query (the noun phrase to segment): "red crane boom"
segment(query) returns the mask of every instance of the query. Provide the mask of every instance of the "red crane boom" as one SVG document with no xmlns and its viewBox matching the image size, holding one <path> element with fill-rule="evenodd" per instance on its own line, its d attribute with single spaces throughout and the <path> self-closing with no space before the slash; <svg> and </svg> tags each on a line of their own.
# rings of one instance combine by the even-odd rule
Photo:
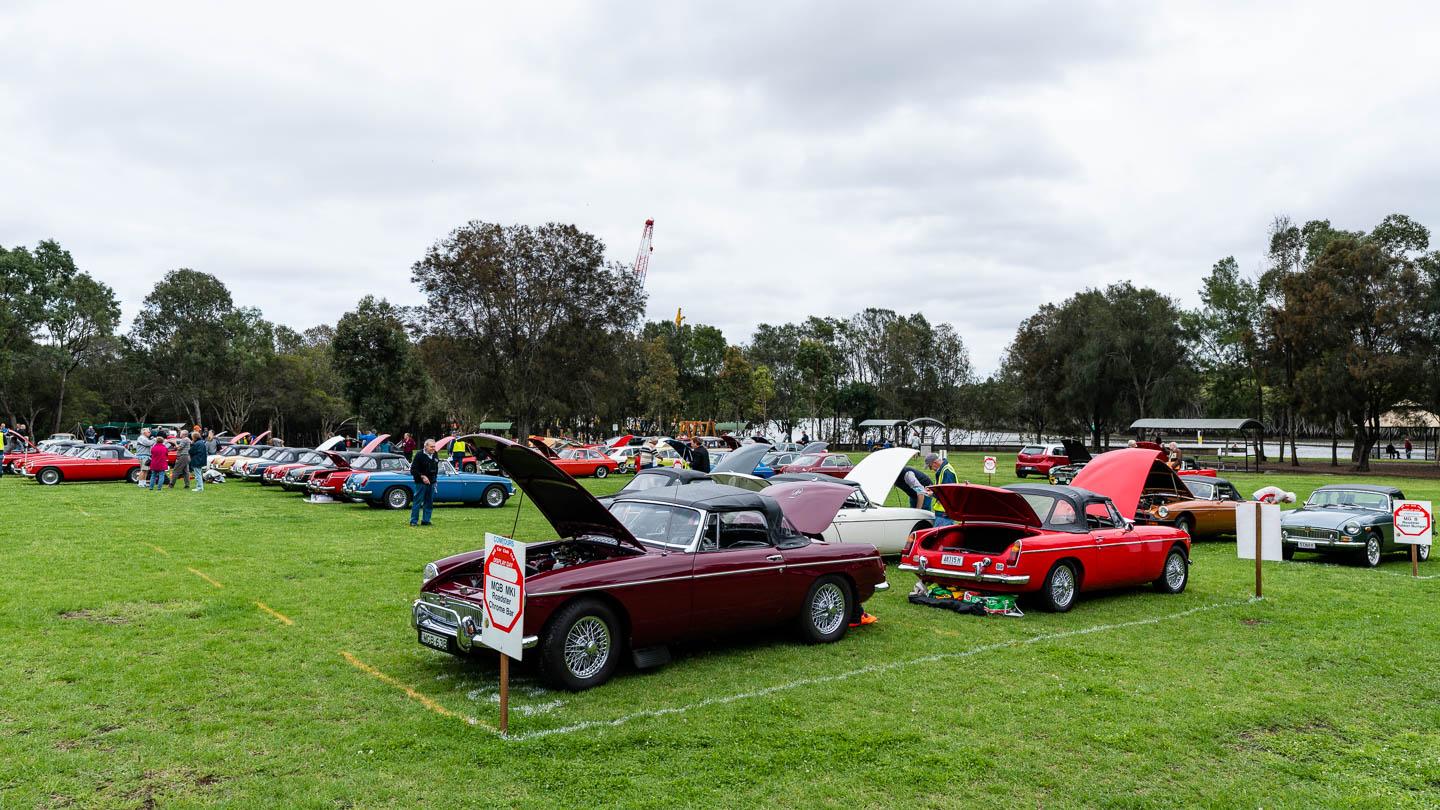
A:
<svg viewBox="0 0 1440 810">
<path fill-rule="evenodd" d="M 653 251 L 652 242 L 654 227 L 654 219 L 647 219 L 645 223 L 633 270 L 634 274 L 639 280 L 640 286 L 643 291 L 646 280 L 650 255 Z"/>
</svg>

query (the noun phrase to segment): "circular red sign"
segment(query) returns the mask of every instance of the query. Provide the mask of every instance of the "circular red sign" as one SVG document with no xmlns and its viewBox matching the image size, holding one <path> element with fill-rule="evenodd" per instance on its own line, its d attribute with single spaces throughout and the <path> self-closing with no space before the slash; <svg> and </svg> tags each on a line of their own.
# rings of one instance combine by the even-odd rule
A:
<svg viewBox="0 0 1440 810">
<path fill-rule="evenodd" d="M 1417 504 L 1405 504 L 1396 509 L 1394 516 L 1396 532 L 1407 537 L 1417 537 L 1422 536 L 1430 531 L 1432 523 L 1432 518 L 1429 512 Z"/>
<path fill-rule="evenodd" d="M 503 632 L 510 632 L 520 620 L 523 615 L 524 602 L 523 575 L 512 549 L 501 545 L 496 545 L 485 562 L 486 587 L 485 600 L 485 609 L 490 621 L 491 625 Z M 495 577 L 501 581 L 516 585 L 518 593 L 518 607 L 507 623 L 502 622 L 491 608 L 489 593 L 492 566 L 509 570 L 510 576 Z"/>
</svg>

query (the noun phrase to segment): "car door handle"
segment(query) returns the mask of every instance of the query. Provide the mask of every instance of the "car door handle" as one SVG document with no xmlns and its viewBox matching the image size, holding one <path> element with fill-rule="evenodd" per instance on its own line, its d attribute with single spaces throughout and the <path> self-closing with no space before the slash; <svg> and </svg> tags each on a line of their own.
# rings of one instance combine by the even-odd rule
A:
<svg viewBox="0 0 1440 810">
<path fill-rule="evenodd" d="M 774 554 L 766 557 L 767 561 L 779 562 L 783 560 L 783 555 L 778 554 Z"/>
</svg>

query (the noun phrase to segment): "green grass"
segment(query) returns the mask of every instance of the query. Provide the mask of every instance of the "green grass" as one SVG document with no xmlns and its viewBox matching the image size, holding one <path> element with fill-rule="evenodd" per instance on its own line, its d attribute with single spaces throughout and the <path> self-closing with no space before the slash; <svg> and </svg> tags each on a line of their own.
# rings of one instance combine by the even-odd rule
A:
<svg viewBox="0 0 1440 810">
<path fill-rule="evenodd" d="M 463 719 L 497 722 L 496 662 L 462 662 L 417 646 L 407 618 L 424 562 L 483 544 L 483 531 L 511 532 L 517 501 L 500 510 L 441 507 L 431 530 L 410 530 L 406 515 L 351 505 L 306 505 L 297 497 L 234 482 L 197 494 L 113 485 L 42 486 L 8 477 L 0 481 L 5 575 L 0 582 L 0 808 L 189 806 L 300 807 L 530 806 L 563 807 L 1431 807 L 1440 806 L 1439 579 L 1411 580 L 1408 559 L 1388 558 L 1377 571 L 1308 562 L 1266 564 L 1265 600 L 1250 603 L 1254 564 L 1236 559 L 1233 542 L 1198 543 L 1188 591 L 1174 598 L 1138 588 L 1088 596 L 1069 614 L 980 619 L 911 605 L 904 600 L 914 578 L 891 569 L 892 589 L 867 605 L 881 620 L 828 647 L 805 647 L 781 630 L 677 647 L 672 664 L 644 675 L 625 668 L 611 684 L 583 694 L 547 692 L 523 666 L 514 679 L 511 740 Z M 1332 478 L 1230 475 L 1245 493 L 1272 482 L 1304 494 Z M 520 539 L 548 538 L 549 528 L 527 501 L 519 510 Z M 1440 483 L 1401 481 L 1411 496 L 1440 500 Z M 961 454 L 959 473 L 982 482 L 980 454 Z M 1002 455 L 997 484 L 1012 482 L 1013 457 Z M 613 492 L 625 479 L 616 477 L 593 488 Z"/>
</svg>

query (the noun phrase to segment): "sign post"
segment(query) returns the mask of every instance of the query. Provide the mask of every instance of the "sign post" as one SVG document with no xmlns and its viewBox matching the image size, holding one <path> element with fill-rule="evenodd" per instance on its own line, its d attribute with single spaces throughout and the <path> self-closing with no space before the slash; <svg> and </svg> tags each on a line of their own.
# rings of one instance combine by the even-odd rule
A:
<svg viewBox="0 0 1440 810">
<path fill-rule="evenodd" d="M 503 536 L 487 533 L 484 562 L 485 587 L 484 592 L 485 613 L 480 641 L 500 652 L 500 732 L 508 733 L 508 682 L 510 657 L 521 661 L 523 650 L 525 591 L 525 545 Z"/>
<path fill-rule="evenodd" d="M 987 485 L 991 484 L 991 476 L 996 473 L 997 465 L 996 457 L 992 456 L 985 456 L 983 469 L 987 477 Z"/>
<path fill-rule="evenodd" d="M 1410 553 L 1412 565 L 1412 576 L 1418 577 L 1418 545 L 1432 545 L 1434 529 L 1433 513 L 1430 501 L 1398 501 L 1393 514 L 1396 542 L 1410 544 Z"/>
<path fill-rule="evenodd" d="M 1240 559 L 1255 558 L 1255 594 L 1257 598 L 1263 597 L 1262 561 L 1278 561 L 1282 559 L 1281 544 L 1280 505 L 1255 502 L 1253 510 L 1237 507 L 1235 511 L 1236 520 L 1237 552 Z"/>
</svg>

